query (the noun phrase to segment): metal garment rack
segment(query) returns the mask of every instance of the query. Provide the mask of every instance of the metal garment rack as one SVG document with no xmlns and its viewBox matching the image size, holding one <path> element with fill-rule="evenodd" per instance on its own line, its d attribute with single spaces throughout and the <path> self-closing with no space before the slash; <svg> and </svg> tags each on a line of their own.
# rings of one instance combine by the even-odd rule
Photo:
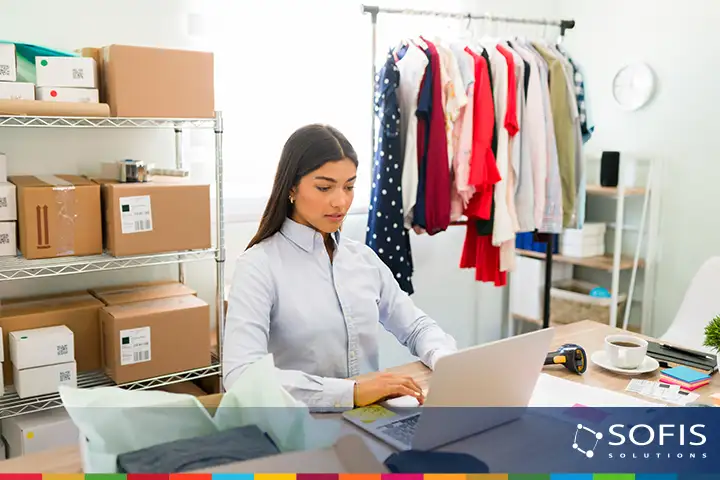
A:
<svg viewBox="0 0 720 480">
<path fill-rule="evenodd" d="M 216 238 L 215 247 L 208 249 L 122 257 L 115 257 L 107 254 L 81 257 L 67 257 L 37 260 L 27 260 L 21 257 L 0 257 L 0 282 L 25 279 L 60 276 L 83 273 L 162 265 L 178 265 L 178 279 L 183 283 L 185 279 L 185 263 L 215 258 L 216 272 L 216 314 L 217 354 L 212 354 L 211 365 L 205 367 L 117 385 L 101 371 L 85 372 L 78 373 L 78 387 L 118 386 L 130 390 L 143 390 L 213 376 L 222 376 L 222 341 L 224 329 L 224 267 L 225 257 L 222 148 L 223 126 L 222 112 L 217 111 L 214 118 L 197 119 L 114 118 L 110 117 L 89 118 L 69 117 L 0 116 L 0 127 L 41 128 L 78 128 L 93 129 L 102 128 L 175 130 L 176 168 L 183 168 L 183 131 L 190 129 L 213 129 L 215 142 L 215 186 Z M 57 393 L 20 399 L 13 388 L 6 388 L 0 399 L 0 419 L 62 407 L 62 401 Z"/>
<path fill-rule="evenodd" d="M 564 37 L 566 30 L 575 28 L 575 20 L 538 19 L 493 15 L 489 13 L 483 14 L 423 10 L 388 8 L 366 5 L 361 5 L 362 14 L 369 14 L 371 18 L 372 32 L 372 44 L 371 48 L 372 56 L 371 96 L 373 100 L 371 105 L 372 110 L 371 153 L 375 148 L 375 130 L 376 122 L 374 104 L 375 79 L 377 72 L 375 63 L 377 56 L 377 26 L 379 14 L 414 16 L 426 16 L 464 20 L 487 20 L 505 23 L 552 26 L 560 28 L 560 36 Z M 548 328 L 550 324 L 550 308 L 553 252 L 554 244 L 553 235 L 540 233 L 539 240 L 546 242 L 546 261 L 543 316 L 543 328 Z M 455 225 L 461 224 L 456 222 Z"/>
</svg>

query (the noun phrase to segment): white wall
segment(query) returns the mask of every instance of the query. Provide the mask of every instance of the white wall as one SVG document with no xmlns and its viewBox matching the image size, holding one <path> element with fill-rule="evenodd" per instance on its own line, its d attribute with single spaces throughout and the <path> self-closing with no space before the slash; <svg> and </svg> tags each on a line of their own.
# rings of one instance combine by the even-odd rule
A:
<svg viewBox="0 0 720 480">
<path fill-rule="evenodd" d="M 4 39 L 41 44 L 63 49 L 119 43 L 185 48 L 206 48 L 216 27 L 211 20 L 224 13 L 235 31 L 250 31 L 263 41 L 245 43 L 224 42 L 238 52 L 261 48 L 265 39 L 279 37 L 283 47 L 291 48 L 297 38 L 304 38 L 302 28 L 288 31 L 282 25 L 303 24 L 299 14 L 323 16 L 323 6 L 330 8 L 331 0 L 309 0 L 303 3 L 307 10 L 301 12 L 284 1 L 273 0 L 272 16 L 265 11 L 222 9 L 225 0 L 212 2 L 171 0 L 69 0 L 62 2 L 0 0 L 0 28 Z M 414 300 L 464 345 L 500 338 L 504 290 L 474 282 L 474 272 L 457 269 L 465 230 L 457 227 L 434 237 L 412 237 L 416 271 Z M 10 174 L 94 172 L 99 162 L 132 157 L 170 166 L 174 160 L 172 132 L 87 130 L 0 129 L 0 149 L 8 154 Z M 327 30 L 308 32 L 318 50 L 301 52 L 296 55 L 325 55 L 323 44 L 336 54 L 344 52 L 330 47 L 344 44 L 354 62 L 345 70 L 297 81 L 308 86 L 317 81 L 342 84 L 347 76 L 364 75 L 368 88 L 352 93 L 353 98 L 338 104 L 337 99 L 320 96 L 309 103 L 307 97 L 283 104 L 288 114 L 317 105 L 317 117 L 342 109 L 343 115 L 332 117 L 357 119 L 358 124 L 345 124 L 358 150 L 365 153 L 363 169 L 369 169 L 370 79 L 370 18 L 360 14 L 359 4 L 320 22 L 305 21 L 318 29 L 325 23 Z M 0 283 L 0 298 L 81 289 L 100 285 L 176 276 L 175 267 L 164 267 Z M 235 258 L 241 253 L 256 228 L 263 199 L 252 201 L 235 188 L 228 193 L 234 197 L 228 201 L 226 234 L 227 252 L 226 280 L 231 280 Z M 405 34 L 446 35 L 450 29 L 464 28 L 464 23 L 436 20 L 418 20 L 411 23 L 401 17 L 380 17 L 378 54 Z M 275 138 L 263 157 L 226 154 L 225 165 L 231 173 L 228 183 L 266 182 L 252 166 L 260 162 L 273 166 L 281 147 Z M 483 3 L 481 12 L 533 17 L 553 17 L 555 2 L 493 0 Z M 194 177 L 207 181 L 213 172 L 210 137 L 194 137 L 187 142 L 193 149 L 190 159 Z M 212 261 L 188 265 L 188 282 L 208 302 L 214 301 L 214 270 Z M 225 132 L 229 141 L 266 144 L 273 122 L 249 121 Z M 271 51 L 262 64 L 254 61 L 243 74 L 259 75 L 254 80 L 272 77 L 298 78 L 297 73 L 284 71 L 282 60 Z M 435 1 L 395 1 L 382 1 L 382 6 L 411 6 L 415 8 L 441 8 L 465 11 L 477 2 L 458 0 L 441 5 Z M 382 359 L 384 366 L 399 363 L 408 359 L 403 349 L 386 336 L 382 341 Z M 358 212 L 348 219 L 344 232 L 362 242 L 365 228 L 364 202 L 360 199 Z M 495 33 L 541 34 L 542 27 L 521 27 L 511 30 L 499 26 Z M 231 95 L 225 90 L 217 92 L 223 106 L 233 105 Z M 226 63 L 218 66 L 218 72 L 232 72 Z M 242 112 L 250 118 L 263 112 Z M 244 91 L 244 95 L 255 96 L 255 91 Z"/>
<path fill-rule="evenodd" d="M 720 102 L 715 59 L 720 58 L 720 45 L 717 41 L 717 29 L 720 24 L 720 3 L 713 0 L 691 0 L 681 3 L 670 0 L 606 0 L 599 2 L 560 0 L 560 14 L 577 20 L 577 28 L 568 34 L 566 45 L 584 66 L 590 83 L 591 99 L 597 126 L 596 134 L 588 145 L 589 153 L 597 155 L 603 150 L 616 150 L 641 158 L 662 160 L 664 167 L 661 188 L 662 201 L 656 291 L 653 301 L 655 319 L 652 334 L 661 335 L 672 321 L 691 278 L 705 259 L 720 252 L 720 225 L 717 220 L 720 207 L 715 197 L 720 170 L 715 136 L 717 106 Z M 629 113 L 621 110 L 612 99 L 612 78 L 622 65 L 637 61 L 647 62 L 656 72 L 659 90 L 654 101 L 641 111 Z"/>
</svg>

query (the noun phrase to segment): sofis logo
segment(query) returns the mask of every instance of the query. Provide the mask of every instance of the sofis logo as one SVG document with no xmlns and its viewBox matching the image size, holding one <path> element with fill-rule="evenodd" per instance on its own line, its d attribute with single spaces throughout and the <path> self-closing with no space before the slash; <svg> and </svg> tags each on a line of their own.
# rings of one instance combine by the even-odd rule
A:
<svg viewBox="0 0 720 480">
<path fill-rule="evenodd" d="M 578 423 L 573 440 L 572 448 L 588 458 L 594 458 L 601 440 L 606 439 L 609 450 L 607 454 L 610 459 L 619 458 L 650 459 L 654 458 L 703 459 L 709 457 L 702 447 L 707 444 L 707 436 L 703 433 L 706 426 L 702 424 L 686 425 L 662 424 L 655 426 L 645 424 L 631 425 L 615 424 L 610 427 L 607 433 L 598 432 Z"/>
</svg>

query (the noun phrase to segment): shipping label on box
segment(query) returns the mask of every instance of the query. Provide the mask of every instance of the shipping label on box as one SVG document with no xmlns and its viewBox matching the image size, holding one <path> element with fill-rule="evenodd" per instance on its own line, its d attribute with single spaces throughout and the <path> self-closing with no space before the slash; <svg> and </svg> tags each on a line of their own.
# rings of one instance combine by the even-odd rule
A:
<svg viewBox="0 0 720 480">
<path fill-rule="evenodd" d="M 151 331 L 150 327 L 142 327 L 133 329 L 120 330 L 120 354 L 121 365 L 130 365 L 138 363 L 151 361 Z"/>
<path fill-rule="evenodd" d="M 11 183 L 5 182 L 0 184 L 0 221 L 13 221 L 17 220 L 17 211 L 16 186 Z"/>
<path fill-rule="evenodd" d="M 15 82 L 17 79 L 17 61 L 15 45 L 11 43 L 7 44 L 3 42 L 0 46 L 0 81 Z"/>
<path fill-rule="evenodd" d="M 57 393 L 59 385 L 65 385 L 73 387 L 77 387 L 77 370 L 76 361 L 65 363 L 25 369 L 19 369 L 13 365 L 14 384 L 19 398 L 25 398 L 53 393 Z"/>
<path fill-rule="evenodd" d="M 91 103 L 99 103 L 99 92 L 97 89 L 85 88 L 61 87 L 37 87 L 36 92 L 37 100 L 45 101 L 68 102 Z"/>
<path fill-rule="evenodd" d="M 0 222 L 0 257 L 13 256 L 17 256 L 17 251 L 16 222 Z"/>
<path fill-rule="evenodd" d="M 69 362 L 75 360 L 74 349 L 74 333 L 65 325 L 16 331 L 9 333 L 9 345 L 11 361 L 16 368 L 22 369 Z"/>
<path fill-rule="evenodd" d="M 35 100 L 35 84 L 24 82 L 0 82 L 0 99 L 13 100 Z"/>
<path fill-rule="evenodd" d="M 97 88 L 97 66 L 94 58 L 84 57 L 56 57 L 36 56 L 36 85 L 40 87 L 64 87 Z"/>
<path fill-rule="evenodd" d="M 123 234 L 135 233 L 152 231 L 152 217 L 151 200 L 149 194 L 144 196 L 122 197 L 119 200 L 120 205 L 119 209 L 121 221 L 121 230 Z"/>
</svg>

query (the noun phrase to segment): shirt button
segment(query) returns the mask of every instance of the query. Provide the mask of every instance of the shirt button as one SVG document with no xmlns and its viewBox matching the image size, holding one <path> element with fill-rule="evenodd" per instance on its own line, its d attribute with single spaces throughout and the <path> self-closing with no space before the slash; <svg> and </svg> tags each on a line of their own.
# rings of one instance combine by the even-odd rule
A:
<svg viewBox="0 0 720 480">
<path fill-rule="evenodd" d="M 350 357 L 354 359 L 355 357 L 356 356 L 354 351 L 353 351 L 351 352 L 350 353 Z"/>
</svg>

